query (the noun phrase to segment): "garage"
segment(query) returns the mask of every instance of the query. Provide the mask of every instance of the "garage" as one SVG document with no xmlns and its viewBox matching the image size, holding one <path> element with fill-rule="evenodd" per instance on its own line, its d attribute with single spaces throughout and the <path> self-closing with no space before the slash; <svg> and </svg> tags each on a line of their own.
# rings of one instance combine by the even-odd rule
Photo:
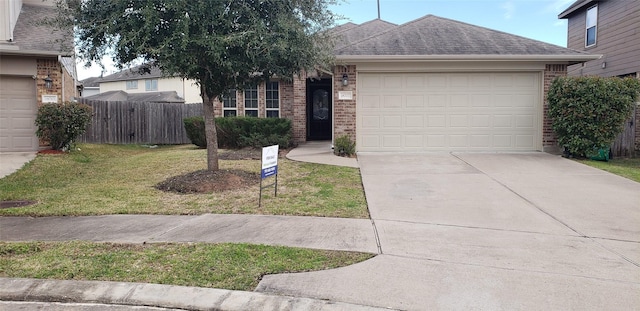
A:
<svg viewBox="0 0 640 311">
<path fill-rule="evenodd" d="M 36 132 L 35 119 L 37 113 L 36 92 L 35 81 L 29 77 L 22 77 L 4 76 L 0 75 L 0 152 L 30 152 L 37 151 L 39 143 L 35 133 Z"/>
<path fill-rule="evenodd" d="M 392 73 L 360 72 L 357 77 L 356 138 L 358 152 L 428 152 L 475 151 L 490 152 L 533 151 L 542 149 L 542 127 L 541 72 L 508 72 Z"/>
</svg>

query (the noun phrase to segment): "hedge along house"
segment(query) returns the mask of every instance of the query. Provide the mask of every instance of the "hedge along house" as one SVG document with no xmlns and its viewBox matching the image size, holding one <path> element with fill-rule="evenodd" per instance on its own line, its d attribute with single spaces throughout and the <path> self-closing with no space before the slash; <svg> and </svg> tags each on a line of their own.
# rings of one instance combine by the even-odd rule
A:
<svg viewBox="0 0 640 311">
<path fill-rule="evenodd" d="M 557 143 L 546 112 L 545 95 L 553 78 L 566 74 L 568 65 L 595 60 L 598 56 L 431 15 L 398 26 L 379 19 L 358 25 L 349 23 L 331 29 L 337 39 L 335 65 L 330 69 L 313 74 L 303 74 L 288 82 L 273 80 L 243 91 L 231 90 L 215 107 L 215 115 L 234 116 L 283 117 L 292 119 L 294 139 L 298 142 L 313 140 L 331 140 L 346 134 L 356 141 L 357 152 L 500 151 L 556 151 Z"/>
</svg>

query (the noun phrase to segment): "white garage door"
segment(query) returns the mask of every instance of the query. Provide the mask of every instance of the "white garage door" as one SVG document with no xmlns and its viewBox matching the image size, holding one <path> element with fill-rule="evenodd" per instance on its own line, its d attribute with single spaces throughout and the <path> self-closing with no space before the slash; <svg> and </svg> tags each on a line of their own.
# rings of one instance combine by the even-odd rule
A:
<svg viewBox="0 0 640 311">
<path fill-rule="evenodd" d="M 541 150 L 541 95 L 539 73 L 359 73 L 357 89 L 357 149 L 362 152 L 381 151 L 400 151 L 409 152 L 432 151 L 526 151 Z"/>
<path fill-rule="evenodd" d="M 0 152 L 28 152 L 37 151 L 39 143 L 35 135 L 36 127 L 34 123 L 37 112 L 37 108 L 35 86 L 35 81 L 31 78 L 0 76 Z"/>
</svg>

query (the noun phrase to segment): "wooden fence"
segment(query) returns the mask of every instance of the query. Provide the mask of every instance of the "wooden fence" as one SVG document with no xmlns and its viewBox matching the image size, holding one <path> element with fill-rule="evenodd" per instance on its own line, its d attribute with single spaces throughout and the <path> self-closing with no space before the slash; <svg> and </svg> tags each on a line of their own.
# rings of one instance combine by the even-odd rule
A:
<svg viewBox="0 0 640 311">
<path fill-rule="evenodd" d="M 629 119 L 625 123 L 623 132 L 619 134 L 614 142 L 611 147 L 612 157 L 630 157 L 635 156 L 636 144 L 636 127 L 640 126 L 639 121 L 640 123 L 640 109 L 639 105 L 634 106 L 634 111 Z"/>
<path fill-rule="evenodd" d="M 93 111 L 92 121 L 86 132 L 79 140 L 80 142 L 91 143 L 126 144 L 186 144 L 190 143 L 183 126 L 183 119 L 187 117 L 203 115 L 203 104 L 158 103 L 142 102 L 113 102 L 89 100 L 80 98 L 79 101 L 92 107 Z"/>
</svg>

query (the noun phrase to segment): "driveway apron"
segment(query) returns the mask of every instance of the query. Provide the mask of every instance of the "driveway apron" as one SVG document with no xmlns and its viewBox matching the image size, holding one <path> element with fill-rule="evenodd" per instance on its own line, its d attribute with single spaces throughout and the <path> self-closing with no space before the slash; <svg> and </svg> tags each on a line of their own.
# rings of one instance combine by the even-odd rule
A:
<svg viewBox="0 0 640 311">
<path fill-rule="evenodd" d="M 560 157 L 542 153 L 506 154 L 435 154 L 359 154 L 358 159 L 371 216 L 377 230 L 381 254 L 369 261 L 339 269 L 306 273 L 265 276 L 256 290 L 291 295 L 313 297 L 383 307 L 414 310 L 464 310 L 473 309 L 506 310 L 570 309 L 591 310 L 640 310 L 640 184 Z"/>
</svg>

